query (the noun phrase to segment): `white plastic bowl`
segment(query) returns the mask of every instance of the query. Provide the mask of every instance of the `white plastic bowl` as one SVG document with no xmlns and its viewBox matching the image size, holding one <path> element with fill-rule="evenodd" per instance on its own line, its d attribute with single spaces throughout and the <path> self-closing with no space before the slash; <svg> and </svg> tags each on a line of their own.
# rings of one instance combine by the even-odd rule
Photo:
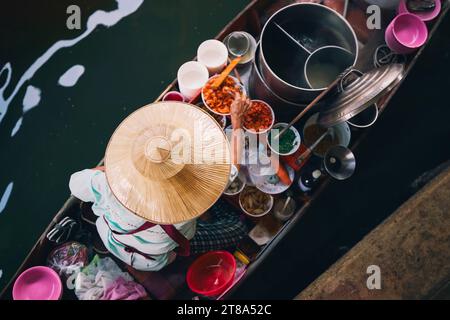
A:
<svg viewBox="0 0 450 320">
<path fill-rule="evenodd" d="M 245 194 L 246 186 L 240 194 L 239 199 L 239 203 L 240 207 L 244 213 L 251 217 L 253 217 L 257 218 L 262 217 L 266 215 L 272 210 L 274 203 L 274 199 L 272 195 L 266 194 L 269 196 L 270 200 L 269 199 L 268 209 L 264 212 L 258 215 L 253 214 L 247 211 L 244 207 L 242 203 L 242 199 Z M 257 190 L 260 192 L 263 192 L 259 190 Z M 252 187 L 250 188 L 254 188 L 256 187 Z"/>
<path fill-rule="evenodd" d="M 290 152 L 286 153 L 282 153 L 276 150 L 271 146 L 269 136 L 268 139 L 268 145 L 270 149 L 271 150 L 276 154 L 283 156 L 288 156 L 294 154 L 300 148 L 301 142 L 301 138 L 300 134 L 296 128 L 292 126 L 292 127 L 289 129 L 293 131 L 296 137 L 294 141 L 294 147 Z M 288 126 L 288 124 L 286 123 L 278 123 L 274 125 L 272 129 L 277 129 L 281 128 L 282 129 Z"/>
</svg>

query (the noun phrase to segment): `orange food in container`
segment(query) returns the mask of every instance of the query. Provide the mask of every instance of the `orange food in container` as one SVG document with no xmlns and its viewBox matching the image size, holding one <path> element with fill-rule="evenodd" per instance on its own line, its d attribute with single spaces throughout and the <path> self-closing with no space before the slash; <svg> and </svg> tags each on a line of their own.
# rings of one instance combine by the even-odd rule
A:
<svg viewBox="0 0 450 320">
<path fill-rule="evenodd" d="M 212 112 L 219 115 L 230 115 L 231 111 L 231 106 L 234 100 L 235 94 L 236 92 L 240 94 L 245 94 L 245 90 L 243 86 L 239 83 L 237 79 L 231 76 L 227 76 L 227 77 L 220 86 L 216 90 L 212 86 L 214 80 L 220 75 L 216 75 L 211 77 L 203 88 L 201 93 L 203 102 L 208 109 Z"/>
<path fill-rule="evenodd" d="M 244 119 L 243 125 L 246 130 L 252 133 L 258 134 L 262 134 L 267 132 L 273 127 L 275 120 L 275 116 L 273 110 L 266 102 L 259 100 L 252 100 L 250 105 L 246 111 L 244 115 Z"/>
</svg>

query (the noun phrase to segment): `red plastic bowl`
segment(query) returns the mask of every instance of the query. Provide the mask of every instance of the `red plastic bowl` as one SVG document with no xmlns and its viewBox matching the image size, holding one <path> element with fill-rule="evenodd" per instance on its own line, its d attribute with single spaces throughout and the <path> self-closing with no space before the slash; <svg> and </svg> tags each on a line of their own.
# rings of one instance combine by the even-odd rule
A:
<svg viewBox="0 0 450 320">
<path fill-rule="evenodd" d="M 13 287 L 13 300 L 59 300 L 62 295 L 62 283 L 57 273 L 49 267 L 41 266 L 37 266 L 25 270 L 16 280 Z"/>
<path fill-rule="evenodd" d="M 196 259 L 190 267 L 187 273 L 187 283 L 190 289 L 194 292 L 204 296 L 217 296 L 224 292 L 231 285 L 233 281 L 236 269 L 236 261 L 231 253 L 224 251 L 213 251 L 205 254 Z"/>
</svg>

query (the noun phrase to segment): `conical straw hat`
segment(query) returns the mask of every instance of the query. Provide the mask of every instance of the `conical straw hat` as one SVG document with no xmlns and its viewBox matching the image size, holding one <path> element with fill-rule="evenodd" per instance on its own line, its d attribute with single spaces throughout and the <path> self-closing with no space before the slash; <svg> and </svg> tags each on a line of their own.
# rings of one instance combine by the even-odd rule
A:
<svg viewBox="0 0 450 320">
<path fill-rule="evenodd" d="M 214 118 L 204 111 L 192 105 L 178 102 L 158 102 L 141 108 L 130 115 L 116 129 L 109 142 L 105 157 L 106 177 L 112 192 L 122 205 L 140 217 L 157 224 L 175 224 L 196 218 L 212 206 L 222 194 L 227 185 L 231 168 L 229 143 L 224 133 Z"/>
</svg>

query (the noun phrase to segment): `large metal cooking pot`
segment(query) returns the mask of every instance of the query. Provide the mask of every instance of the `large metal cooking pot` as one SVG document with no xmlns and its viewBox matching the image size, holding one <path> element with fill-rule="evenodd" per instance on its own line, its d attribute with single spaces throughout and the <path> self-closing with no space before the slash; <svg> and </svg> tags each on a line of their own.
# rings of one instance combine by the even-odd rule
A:
<svg viewBox="0 0 450 320">
<path fill-rule="evenodd" d="M 259 99 L 267 102 L 273 107 L 277 108 L 281 108 L 292 107 L 293 111 L 294 112 L 298 113 L 300 109 L 305 107 L 306 105 L 301 103 L 297 103 L 289 101 L 279 96 L 271 90 L 269 86 L 265 82 L 260 71 L 259 61 L 256 59 L 253 60 L 249 84 L 249 90 L 250 96 L 254 99 Z M 260 46 L 258 42 L 255 56 L 258 56 L 260 50 Z"/>
<path fill-rule="evenodd" d="M 358 44 L 356 34 L 348 22 L 339 14 L 333 10 L 323 5 L 311 3 L 300 3 L 287 6 L 277 11 L 266 23 L 261 34 L 260 52 L 258 56 L 261 72 L 265 82 L 275 94 L 289 101 L 300 103 L 308 103 L 327 88 L 311 89 L 305 79 L 304 74 L 305 64 L 309 56 L 308 52 L 302 49 L 292 38 L 296 40 L 311 52 L 327 46 L 336 46 L 344 49 L 353 54 L 352 67 L 356 64 L 358 56 Z M 293 37 L 290 38 L 281 32 L 277 24 Z"/>
</svg>

